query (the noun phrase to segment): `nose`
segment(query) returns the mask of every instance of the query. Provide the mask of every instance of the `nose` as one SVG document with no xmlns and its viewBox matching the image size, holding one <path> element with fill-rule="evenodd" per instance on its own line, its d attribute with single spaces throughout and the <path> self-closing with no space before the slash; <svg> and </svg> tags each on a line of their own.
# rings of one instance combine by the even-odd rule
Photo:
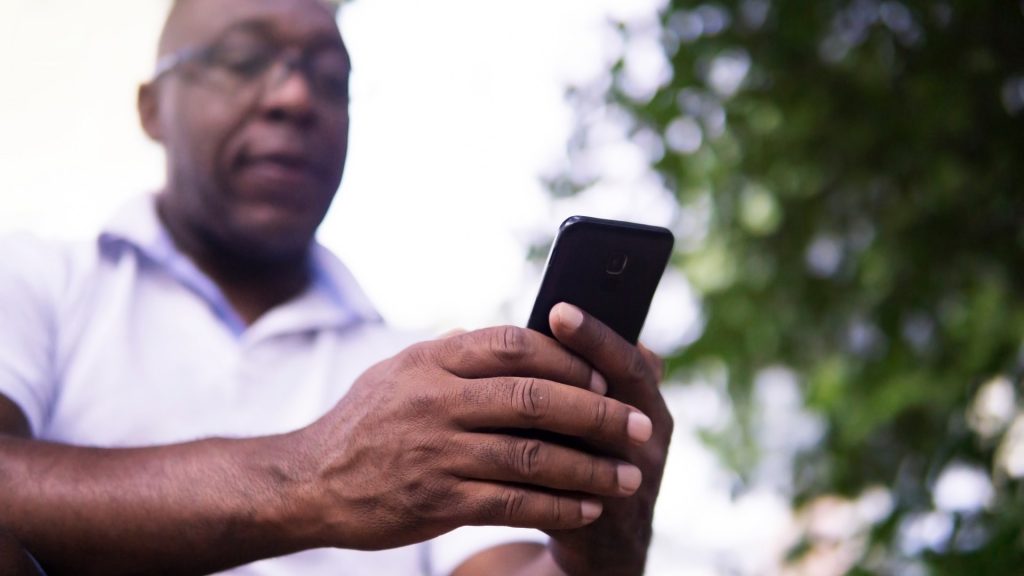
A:
<svg viewBox="0 0 1024 576">
<path fill-rule="evenodd" d="M 305 124 L 311 122 L 314 118 L 315 106 L 313 90 L 309 80 L 296 59 L 286 58 L 275 63 L 274 68 L 267 76 L 263 91 L 262 105 L 266 113 L 272 117 L 279 119 L 287 119 Z"/>
</svg>

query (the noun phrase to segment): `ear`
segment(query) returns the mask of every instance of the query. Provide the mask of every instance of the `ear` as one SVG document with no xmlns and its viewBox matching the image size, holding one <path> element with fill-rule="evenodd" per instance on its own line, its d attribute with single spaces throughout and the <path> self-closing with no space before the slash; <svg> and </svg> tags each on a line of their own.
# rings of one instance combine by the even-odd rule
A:
<svg viewBox="0 0 1024 576">
<path fill-rule="evenodd" d="M 162 142 L 163 138 L 159 118 L 160 97 L 159 90 L 152 82 L 141 84 L 138 90 L 137 99 L 137 107 L 141 125 L 145 133 L 153 140 L 157 142 Z"/>
</svg>

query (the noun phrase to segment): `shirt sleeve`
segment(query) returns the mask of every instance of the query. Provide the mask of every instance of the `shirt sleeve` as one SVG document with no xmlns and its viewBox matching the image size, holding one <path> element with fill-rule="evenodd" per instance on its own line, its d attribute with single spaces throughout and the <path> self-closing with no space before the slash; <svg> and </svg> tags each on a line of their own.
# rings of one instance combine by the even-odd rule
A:
<svg viewBox="0 0 1024 576">
<path fill-rule="evenodd" d="M 56 345 L 56 304 L 63 269 L 64 255 L 56 246 L 24 234 L 0 236 L 0 393 L 18 405 L 26 417 L 34 435 L 39 434 L 54 394 L 55 380 L 53 369 Z"/>
<path fill-rule="evenodd" d="M 434 539 L 429 543 L 431 576 L 448 576 L 460 565 L 474 555 L 491 547 L 518 542 L 547 543 L 548 537 L 538 530 L 494 526 L 478 527 L 472 526 L 459 528 Z"/>
</svg>

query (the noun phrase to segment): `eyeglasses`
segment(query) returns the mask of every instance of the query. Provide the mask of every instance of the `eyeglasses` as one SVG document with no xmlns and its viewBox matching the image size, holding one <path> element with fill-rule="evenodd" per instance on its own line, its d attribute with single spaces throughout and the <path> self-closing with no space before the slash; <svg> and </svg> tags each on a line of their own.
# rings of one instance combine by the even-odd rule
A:
<svg viewBox="0 0 1024 576">
<path fill-rule="evenodd" d="M 220 92 L 238 97 L 250 96 L 257 92 L 265 92 L 279 86 L 295 71 L 302 73 L 316 98 L 335 106 L 347 104 L 349 97 L 348 81 L 349 65 L 347 57 L 343 51 L 333 47 L 302 51 L 295 48 L 285 48 L 263 39 L 247 38 L 252 35 L 236 35 L 209 46 L 183 49 L 165 56 L 158 61 L 153 78 L 154 82 L 167 75 L 191 65 L 198 65 L 197 76 Z"/>
</svg>

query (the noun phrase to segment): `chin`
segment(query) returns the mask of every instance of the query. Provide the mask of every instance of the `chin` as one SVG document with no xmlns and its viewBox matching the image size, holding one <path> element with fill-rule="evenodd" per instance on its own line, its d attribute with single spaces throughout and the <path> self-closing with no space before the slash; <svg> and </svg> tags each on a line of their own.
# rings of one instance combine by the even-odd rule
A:
<svg viewBox="0 0 1024 576">
<path fill-rule="evenodd" d="M 322 216 L 286 209 L 276 209 L 272 207 L 264 207 L 257 210 L 249 210 L 237 215 L 229 226 L 231 239 L 225 239 L 236 249 L 232 250 L 242 259 L 254 261 L 277 261 L 303 256 L 313 241 Z"/>
</svg>

